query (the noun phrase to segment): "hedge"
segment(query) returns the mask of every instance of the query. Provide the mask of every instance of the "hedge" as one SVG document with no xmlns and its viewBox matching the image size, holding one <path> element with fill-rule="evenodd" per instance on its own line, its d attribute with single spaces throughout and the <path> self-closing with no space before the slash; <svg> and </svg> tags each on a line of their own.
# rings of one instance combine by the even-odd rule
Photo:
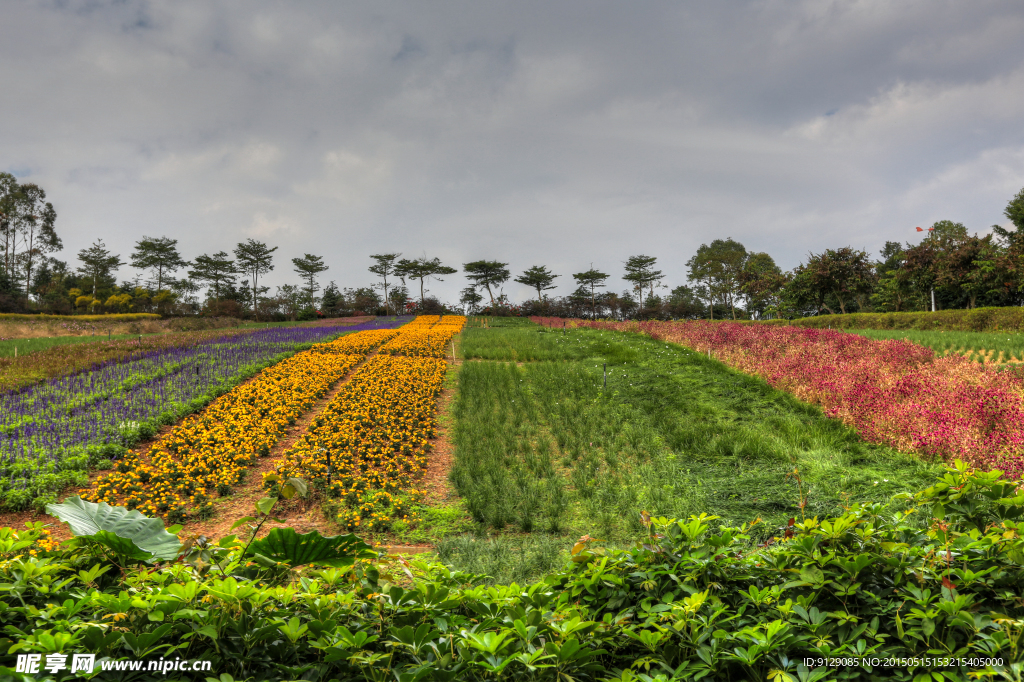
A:
<svg viewBox="0 0 1024 682">
<path fill-rule="evenodd" d="M 961 309 L 924 312 L 855 313 L 842 315 L 826 315 L 788 320 L 771 320 L 755 322 L 761 324 L 822 328 L 851 329 L 900 329 L 962 331 L 1024 331 L 1024 307 L 987 307 L 968 310 Z"/>
</svg>

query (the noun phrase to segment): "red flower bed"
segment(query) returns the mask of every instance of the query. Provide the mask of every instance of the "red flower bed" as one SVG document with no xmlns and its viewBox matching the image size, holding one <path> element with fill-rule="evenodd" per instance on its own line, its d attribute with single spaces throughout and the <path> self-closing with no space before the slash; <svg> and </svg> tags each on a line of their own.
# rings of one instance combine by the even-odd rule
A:
<svg viewBox="0 0 1024 682">
<path fill-rule="evenodd" d="M 933 350 L 902 340 L 877 341 L 839 331 L 716 322 L 596 322 L 573 320 L 571 326 L 645 333 L 652 338 L 680 344 L 713 356 L 733 368 L 763 378 L 774 387 L 821 406 L 828 416 L 838 418 L 858 431 L 865 440 L 951 462 L 958 458 L 980 467 L 999 467 L 1015 480 L 1024 476 L 1024 381 L 1017 372 L 995 370 L 959 356 L 935 357 Z M 562 327 L 563 320 L 531 318 L 542 325 Z"/>
</svg>

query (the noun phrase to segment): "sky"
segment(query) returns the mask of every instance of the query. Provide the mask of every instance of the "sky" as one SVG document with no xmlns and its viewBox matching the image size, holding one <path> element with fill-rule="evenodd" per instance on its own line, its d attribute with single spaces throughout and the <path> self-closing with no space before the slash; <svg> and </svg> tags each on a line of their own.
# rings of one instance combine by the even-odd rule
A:
<svg viewBox="0 0 1024 682">
<path fill-rule="evenodd" d="M 554 296 L 574 290 L 571 274 L 594 267 L 610 274 L 609 287 L 622 292 L 623 263 L 631 255 L 656 256 L 669 288 L 686 283 L 686 262 L 702 244 L 729 237 L 791 269 L 813 252 L 850 245 L 877 254 L 886 241 L 918 241 L 914 228 L 949 218 L 980 234 L 1005 220 L 1005 205 L 1024 185 L 1024 7 L 1020 0 L 770 0 L 603 2 L 598 0 L 377 2 L 5 0 L 0 30 L 0 169 L 42 186 L 58 212 L 56 227 L 66 247 L 59 256 L 77 267 L 76 254 L 99 237 L 126 261 L 141 236 L 176 238 L 183 257 L 226 250 L 251 237 L 279 247 L 267 285 L 298 284 L 290 259 L 308 253 L 323 256 L 330 269 L 320 277 L 345 288 L 370 285 L 370 253 L 436 257 L 453 268 L 479 258 L 507 262 L 514 275 L 541 264 L 560 274 Z M 461 273 L 427 285 L 431 293 L 455 304 L 466 281 Z M 503 291 L 518 302 L 533 291 L 509 280 Z"/>
</svg>

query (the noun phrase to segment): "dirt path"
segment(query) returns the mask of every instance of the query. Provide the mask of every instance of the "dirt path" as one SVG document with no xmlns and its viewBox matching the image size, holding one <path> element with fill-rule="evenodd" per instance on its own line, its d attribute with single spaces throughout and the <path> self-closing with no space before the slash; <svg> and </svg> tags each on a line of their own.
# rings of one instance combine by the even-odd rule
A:
<svg viewBox="0 0 1024 682">
<path fill-rule="evenodd" d="M 421 479 L 421 487 L 425 492 L 423 503 L 432 506 L 439 506 L 450 502 L 456 495 L 449 478 L 454 456 L 452 405 L 456 390 L 457 367 L 453 364 L 449 366 L 444 388 L 439 396 L 437 405 L 438 423 L 437 435 L 432 442 L 427 467 Z"/>
</svg>

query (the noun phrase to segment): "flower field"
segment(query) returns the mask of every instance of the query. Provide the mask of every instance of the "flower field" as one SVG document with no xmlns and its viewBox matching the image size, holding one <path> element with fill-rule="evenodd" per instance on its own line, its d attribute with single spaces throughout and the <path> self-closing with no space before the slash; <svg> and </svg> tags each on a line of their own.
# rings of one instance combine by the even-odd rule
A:
<svg viewBox="0 0 1024 682">
<path fill-rule="evenodd" d="M 242 377 L 252 374 L 304 345 L 329 339 L 347 331 L 399 325 L 395 322 L 372 322 L 356 327 L 300 327 L 268 329 L 207 340 L 188 347 L 171 347 L 134 355 L 124 362 L 107 362 L 82 373 L 61 377 L 12 392 L 0 394 L 0 495 L 4 509 L 23 509 L 37 497 L 71 483 L 84 484 L 84 472 L 97 447 L 129 445 L 154 432 L 159 425 L 172 423 L 182 416 L 198 411 L 212 398 L 225 392 Z"/>
<path fill-rule="evenodd" d="M 276 473 L 282 477 L 297 476 L 311 481 L 331 497 L 341 498 L 344 507 L 335 520 L 347 529 L 382 530 L 408 513 L 408 504 L 418 499 L 419 493 L 413 486 L 416 479 L 427 465 L 426 455 L 436 428 L 436 400 L 441 391 L 447 369 L 443 349 L 465 325 L 467 318 L 460 316 L 422 316 L 398 331 L 397 336 L 380 348 L 380 354 L 361 368 L 314 422 L 307 434 L 277 462 Z"/>
<path fill-rule="evenodd" d="M 190 416 L 154 444 L 145 456 L 132 452 L 117 464 L 117 470 L 101 479 L 92 490 L 83 491 L 83 498 L 114 505 L 120 504 L 152 516 L 161 515 L 173 522 L 184 521 L 190 515 L 203 516 L 212 493 L 225 494 L 242 480 L 246 471 L 260 455 L 266 455 L 288 427 L 338 380 L 363 359 L 362 355 L 329 354 L 306 352 L 287 359 L 265 370 L 255 379 L 214 400 L 201 414 Z"/>
<path fill-rule="evenodd" d="M 366 330 L 314 346 L 263 371 L 257 378 L 221 396 L 200 413 L 187 418 L 143 453 L 131 453 L 117 464 L 117 469 L 81 495 L 93 501 L 119 504 L 176 522 L 209 514 L 213 497 L 230 493 L 260 456 L 265 456 L 293 422 L 376 347 L 406 335 L 419 336 L 432 322 L 416 324 L 412 330 Z M 343 499 L 352 508 L 337 519 L 342 525 L 356 527 L 363 523 L 380 527 L 400 511 L 399 490 L 414 496 L 413 479 L 422 469 L 435 426 L 434 408 L 447 369 L 444 359 L 377 356 L 357 371 L 296 445 L 284 454 L 276 468 L 287 476 L 302 476 Z M 462 318 L 446 324 L 447 340 L 461 328 Z"/>
<path fill-rule="evenodd" d="M 1017 373 L 997 371 L 960 356 L 936 357 L 933 350 L 902 340 L 878 341 L 839 331 L 800 328 L 701 322 L 664 322 L 620 323 L 576 321 L 576 326 L 642 333 L 656 339 L 681 344 L 713 357 L 736 369 L 765 379 L 771 386 L 787 391 L 802 400 L 820 405 L 826 413 L 855 428 L 866 441 L 891 445 L 897 449 L 951 462 L 958 458 L 984 468 L 998 467 L 1017 480 L 1024 475 L 1024 381 Z"/>
</svg>

